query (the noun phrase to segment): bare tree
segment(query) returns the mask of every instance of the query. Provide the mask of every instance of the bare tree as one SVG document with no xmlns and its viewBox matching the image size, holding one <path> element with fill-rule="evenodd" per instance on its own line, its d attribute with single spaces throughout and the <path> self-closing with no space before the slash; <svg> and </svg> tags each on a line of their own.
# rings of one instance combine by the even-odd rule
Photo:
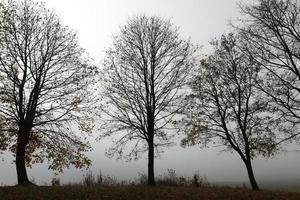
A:
<svg viewBox="0 0 300 200">
<path fill-rule="evenodd" d="M 0 77 L 4 77 L 0 84 L 0 116 L 4 121 L 5 126 L 0 138 L 9 138 L 9 142 L 2 143 L 15 153 L 18 184 L 25 185 L 31 184 L 27 176 L 26 165 L 46 160 L 51 161 L 49 169 L 60 170 L 71 165 L 82 168 L 89 165 L 90 161 L 83 153 L 91 148 L 76 131 L 89 131 L 88 119 L 84 112 L 87 108 L 89 95 L 87 88 L 93 74 L 93 68 L 87 65 L 83 56 L 83 51 L 78 45 L 76 33 L 63 25 L 55 14 L 51 11 L 46 9 L 43 4 L 27 1 L 9 1 L 3 3 L 0 13 Z M 79 124 L 78 130 L 74 125 Z"/>
<path fill-rule="evenodd" d="M 114 38 L 113 47 L 107 52 L 107 56 L 105 62 L 104 82 L 105 87 L 103 108 L 104 116 L 107 120 L 103 127 L 105 131 L 101 137 L 109 137 L 113 136 L 117 139 L 111 149 L 106 153 L 110 156 L 118 155 L 119 158 L 124 157 L 130 159 L 139 157 L 140 153 L 148 151 L 148 185 L 155 185 L 154 174 L 154 163 L 155 149 L 170 144 L 171 134 L 168 130 L 172 128 L 171 122 L 174 116 L 182 106 L 182 99 L 184 92 L 180 90 L 186 82 L 187 76 L 193 64 L 193 55 L 195 48 L 191 46 L 190 42 L 180 39 L 179 35 L 178 28 L 174 27 L 170 21 L 159 17 L 136 16 L 128 20 L 127 24 L 121 28 L 120 34 Z M 127 143 L 135 142 L 129 152 L 124 152 Z"/>
<path fill-rule="evenodd" d="M 244 39 L 244 52 L 248 54 L 263 66 L 263 79 L 266 80 L 257 86 L 265 92 L 266 96 L 274 105 L 274 111 L 280 112 L 281 117 L 290 122 L 295 130 L 300 121 L 300 87 L 299 83 L 300 79 L 300 50 L 300 5 L 298 0 L 258 0 L 255 5 L 247 6 L 241 6 L 241 10 L 245 15 L 244 26 L 237 28 Z M 288 131 L 284 135 L 279 143 L 295 138 L 299 135 L 299 131 Z"/>
<path fill-rule="evenodd" d="M 276 152 L 276 131 L 279 126 L 278 121 L 269 114 L 268 107 L 268 102 L 263 99 L 255 86 L 258 81 L 258 76 L 260 69 L 260 65 L 251 58 L 241 52 L 238 46 L 238 37 L 232 34 L 223 35 L 221 39 L 212 42 L 214 49 L 214 53 L 202 61 L 200 66 L 193 80 L 190 84 L 192 91 L 186 99 L 189 105 L 183 113 L 186 117 L 182 119 L 184 129 L 186 136 L 182 141 L 182 146 L 199 144 L 205 146 L 211 143 L 219 143 L 225 146 L 226 150 L 236 152 L 245 164 L 253 190 L 259 190 L 254 174 L 252 166 L 252 159 L 259 155 L 268 156 Z"/>
</svg>

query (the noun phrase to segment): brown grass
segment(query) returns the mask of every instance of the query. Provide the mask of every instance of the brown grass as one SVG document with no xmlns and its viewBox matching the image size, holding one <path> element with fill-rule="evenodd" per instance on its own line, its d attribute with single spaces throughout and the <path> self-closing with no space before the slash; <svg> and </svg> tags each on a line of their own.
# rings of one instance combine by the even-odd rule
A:
<svg viewBox="0 0 300 200">
<path fill-rule="evenodd" d="M 130 186 L 108 187 L 58 186 L 58 187 L 41 186 L 39 187 L 0 187 L 0 199 L 3 200 L 103 200 L 101 199 L 110 200 L 155 200 L 155 199 L 162 200 L 187 200 L 185 199 L 198 200 L 300 200 L 300 193 L 283 192 L 275 191 L 252 191 L 248 189 L 242 188 L 209 187 L 162 187 Z"/>
</svg>

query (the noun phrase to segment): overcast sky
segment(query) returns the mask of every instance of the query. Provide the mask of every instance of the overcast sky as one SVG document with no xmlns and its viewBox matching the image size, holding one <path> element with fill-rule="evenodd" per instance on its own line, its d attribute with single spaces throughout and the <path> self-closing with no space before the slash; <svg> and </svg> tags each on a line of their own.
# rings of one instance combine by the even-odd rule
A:
<svg viewBox="0 0 300 200">
<path fill-rule="evenodd" d="M 111 45 L 113 35 L 118 33 L 119 26 L 124 24 L 129 17 L 138 14 L 158 15 L 163 17 L 172 18 L 173 23 L 180 27 L 182 36 L 187 38 L 190 37 L 193 43 L 204 46 L 202 52 L 206 53 L 209 48 L 208 42 L 212 39 L 231 29 L 227 25 L 229 19 L 234 19 L 241 17 L 235 0 L 46 0 L 46 7 L 55 9 L 65 24 L 78 31 L 80 43 L 100 67 L 103 58 L 105 49 Z M 246 169 L 237 154 L 221 153 L 222 148 L 218 147 L 212 147 L 208 149 L 200 149 L 196 147 L 184 149 L 176 146 L 167 149 L 155 162 L 155 170 L 156 174 L 161 174 L 168 169 L 175 169 L 178 175 L 190 176 L 196 171 L 205 176 L 212 182 L 221 181 L 241 181 L 248 182 Z M 280 154 L 270 159 L 257 158 L 254 162 L 254 171 L 258 182 L 261 180 L 300 179 L 299 167 L 300 165 L 300 154 L 293 152 Z M 89 155 L 93 162 L 92 170 L 96 173 L 101 169 L 102 173 L 114 175 L 122 179 L 127 179 L 137 177 L 138 172 L 147 172 L 147 161 L 145 156 L 138 161 L 128 162 L 109 159 L 104 156 L 105 149 L 109 144 L 107 140 L 93 145 L 94 149 Z M 16 183 L 16 177 L 15 166 L 11 164 L 14 158 L 8 153 L 4 153 L 5 161 L 0 163 L 0 184 L 12 184 Z M 28 171 L 29 177 L 35 179 L 38 183 L 49 182 L 53 176 L 53 172 L 48 172 L 46 165 L 35 165 L 34 168 Z M 84 171 L 71 169 L 65 171 L 64 175 L 60 175 L 63 182 L 71 182 L 80 180 Z"/>
</svg>

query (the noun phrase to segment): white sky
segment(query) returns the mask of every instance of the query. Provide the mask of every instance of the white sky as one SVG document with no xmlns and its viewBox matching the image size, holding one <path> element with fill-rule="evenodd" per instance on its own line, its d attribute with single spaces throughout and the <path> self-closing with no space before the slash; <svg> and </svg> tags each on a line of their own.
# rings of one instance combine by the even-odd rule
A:
<svg viewBox="0 0 300 200">
<path fill-rule="evenodd" d="M 238 8 L 235 0 L 45 0 L 47 8 L 54 8 L 65 24 L 78 31 L 80 43 L 87 51 L 94 60 L 100 65 L 103 58 L 105 49 L 110 46 L 112 39 L 112 35 L 118 33 L 119 26 L 124 24 L 129 17 L 138 14 L 153 14 L 169 18 L 171 18 L 174 24 L 181 27 L 182 36 L 186 37 L 191 37 L 192 42 L 203 46 L 203 54 L 209 49 L 208 42 L 212 39 L 231 29 L 227 25 L 229 19 L 235 19 L 240 16 Z M 182 175 L 189 176 L 196 171 L 207 177 L 209 181 L 243 181 L 248 182 L 246 170 L 242 162 L 236 154 L 220 153 L 221 148 L 200 149 L 196 147 L 186 149 L 177 146 L 167 149 L 161 157 L 155 161 L 155 166 L 156 174 L 161 174 L 170 168 L 175 169 L 178 175 Z M 299 167 L 300 165 L 300 158 L 299 153 L 286 153 L 267 160 L 262 158 L 254 160 L 254 171 L 258 180 L 300 179 Z M 104 174 L 109 174 L 117 176 L 121 179 L 125 179 L 137 177 L 138 172 L 147 172 L 147 163 L 146 156 L 140 160 L 129 163 L 106 158 L 103 153 L 109 142 L 102 142 L 94 145 L 94 151 L 88 154 L 93 161 L 92 170 L 96 173 L 101 169 Z M 10 154 L 4 154 L 5 161 L 0 163 L 0 184 L 12 184 L 16 183 L 16 177 L 15 166 L 11 164 L 13 160 Z M 53 175 L 45 165 L 37 165 L 27 173 L 40 183 L 47 182 L 49 183 Z M 71 169 L 66 171 L 61 177 L 63 182 L 79 181 L 82 177 L 83 171 Z"/>
<path fill-rule="evenodd" d="M 184 37 L 191 37 L 192 41 L 199 44 L 207 46 L 209 40 L 223 33 L 226 27 L 229 18 L 235 18 L 240 15 L 235 0 L 74 0 L 45 0 L 46 4 L 50 7 L 54 8 L 66 24 L 73 28 L 77 29 L 82 44 L 88 51 L 94 59 L 98 61 L 102 59 L 105 48 L 111 44 L 112 35 L 117 33 L 120 25 L 125 24 L 128 18 L 136 14 L 143 14 L 158 15 L 163 17 L 172 18 L 174 24 L 181 27 L 181 32 Z"/>
</svg>

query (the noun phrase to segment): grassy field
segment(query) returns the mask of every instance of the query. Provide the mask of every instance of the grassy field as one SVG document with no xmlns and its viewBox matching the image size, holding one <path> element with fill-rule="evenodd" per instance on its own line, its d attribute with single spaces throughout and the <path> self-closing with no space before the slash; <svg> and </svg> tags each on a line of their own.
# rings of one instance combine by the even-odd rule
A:
<svg viewBox="0 0 300 200">
<path fill-rule="evenodd" d="M 264 181 L 258 181 L 259 187 L 263 189 L 270 190 L 277 190 L 295 192 L 300 192 L 300 180 L 298 179 L 294 179 L 296 180 L 282 180 Z M 241 187 L 243 185 L 244 185 L 250 188 L 251 187 L 249 182 L 245 181 L 246 182 L 219 182 L 211 183 L 211 185 L 220 186 Z"/>
<path fill-rule="evenodd" d="M 38 187 L 0 187 L 0 199 L 3 200 L 100 200 L 104 199 L 109 200 L 154 200 L 154 199 L 161 200 L 184 200 L 188 199 L 207 200 L 300 200 L 300 193 L 272 191 L 260 191 L 258 192 L 243 188 L 209 187 L 168 187 L 162 186 L 158 187 L 132 186 L 106 187 L 96 187 L 62 186 L 55 187 L 45 186 Z"/>
</svg>

